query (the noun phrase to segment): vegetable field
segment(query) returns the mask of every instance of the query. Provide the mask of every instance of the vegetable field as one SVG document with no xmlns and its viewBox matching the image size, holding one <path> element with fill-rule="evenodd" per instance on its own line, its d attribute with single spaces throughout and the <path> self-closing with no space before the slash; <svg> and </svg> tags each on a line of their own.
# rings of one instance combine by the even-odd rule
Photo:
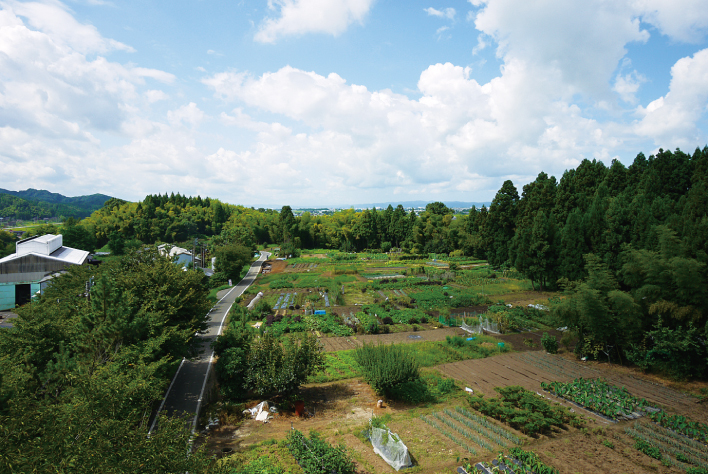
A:
<svg viewBox="0 0 708 474">
<path fill-rule="evenodd" d="M 633 396 L 623 387 L 616 387 L 601 379 L 586 379 L 580 378 L 568 383 L 557 382 L 541 383 L 543 389 L 555 395 L 570 401 L 615 420 L 637 418 L 643 416 L 646 412 L 656 410 L 650 407 L 645 399 L 639 399 Z"/>
</svg>

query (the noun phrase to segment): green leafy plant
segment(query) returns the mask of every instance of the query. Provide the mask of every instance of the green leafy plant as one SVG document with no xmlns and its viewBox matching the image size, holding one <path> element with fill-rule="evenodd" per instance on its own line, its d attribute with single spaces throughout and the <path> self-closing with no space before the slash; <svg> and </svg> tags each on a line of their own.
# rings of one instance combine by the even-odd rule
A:
<svg viewBox="0 0 708 474">
<path fill-rule="evenodd" d="M 634 417 L 632 413 L 638 410 L 644 409 L 649 406 L 646 400 L 637 398 L 631 395 L 626 389 L 614 386 L 601 379 L 586 379 L 580 378 L 567 383 L 557 382 L 541 383 L 542 388 L 558 396 L 572 401 L 589 409 L 614 419 Z"/>
<path fill-rule="evenodd" d="M 420 382 L 419 364 L 408 352 L 398 345 L 381 345 L 375 346 L 366 344 L 355 351 L 355 359 L 361 368 L 365 380 L 369 383 L 376 393 L 390 397 L 400 397 L 401 393 L 397 388 L 401 385 L 407 383 L 416 383 Z"/>
<path fill-rule="evenodd" d="M 559 405 L 552 405 L 545 400 L 540 398 L 535 394 L 519 386 L 511 386 L 507 387 L 494 387 L 501 397 L 487 399 L 482 396 L 471 396 L 468 400 L 472 408 L 508 424 L 526 434 L 531 435 L 548 431 L 553 426 L 561 426 L 567 423 L 582 425 L 582 420 L 566 408 Z"/>
<path fill-rule="evenodd" d="M 291 430 L 287 437 L 288 447 L 290 451 L 295 458 L 305 474 L 329 474 L 333 472 L 344 474 L 355 474 L 355 465 L 343 445 L 335 447 L 324 441 L 319 433 L 311 430 L 309 438 L 305 437 L 299 430 Z"/>
<path fill-rule="evenodd" d="M 556 354 L 558 351 L 558 342 L 555 336 L 551 336 L 547 333 L 544 332 L 541 339 L 541 343 L 544 348 L 548 353 L 552 354 Z"/>
</svg>

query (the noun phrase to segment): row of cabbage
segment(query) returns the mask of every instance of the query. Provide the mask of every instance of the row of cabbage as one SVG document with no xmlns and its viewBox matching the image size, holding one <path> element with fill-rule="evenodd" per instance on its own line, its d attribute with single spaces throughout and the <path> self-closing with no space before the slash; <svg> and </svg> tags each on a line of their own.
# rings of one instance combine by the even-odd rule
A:
<svg viewBox="0 0 708 474">
<path fill-rule="evenodd" d="M 574 402 L 596 412 L 615 420 L 620 419 L 632 419 L 643 415 L 645 411 L 655 411 L 645 399 L 634 397 L 623 387 L 617 387 L 601 379 L 586 379 L 580 378 L 567 383 L 560 382 L 540 383 L 543 389 L 557 396 Z"/>
</svg>

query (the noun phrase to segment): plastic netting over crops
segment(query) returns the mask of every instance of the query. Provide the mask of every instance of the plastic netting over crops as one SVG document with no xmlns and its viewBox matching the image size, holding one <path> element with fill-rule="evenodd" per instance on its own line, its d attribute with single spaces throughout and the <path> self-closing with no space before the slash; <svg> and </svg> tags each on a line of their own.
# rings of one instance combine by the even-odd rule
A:
<svg viewBox="0 0 708 474">
<path fill-rule="evenodd" d="M 467 322 L 471 323 L 467 325 L 463 319 L 460 327 L 464 330 L 471 333 L 475 333 L 479 334 L 483 330 L 488 332 L 499 333 L 498 323 L 490 322 L 488 318 L 484 318 L 484 320 L 481 316 L 478 318 L 467 318 Z"/>
<path fill-rule="evenodd" d="M 372 427 L 370 429 L 370 438 L 375 452 L 379 455 L 391 466 L 398 471 L 402 468 L 413 466 L 406 446 L 396 434 L 389 431 L 391 430 Z"/>
</svg>

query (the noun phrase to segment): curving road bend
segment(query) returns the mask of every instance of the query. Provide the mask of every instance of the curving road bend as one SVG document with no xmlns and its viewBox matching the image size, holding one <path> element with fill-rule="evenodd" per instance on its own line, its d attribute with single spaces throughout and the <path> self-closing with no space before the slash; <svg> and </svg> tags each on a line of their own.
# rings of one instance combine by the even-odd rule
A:
<svg viewBox="0 0 708 474">
<path fill-rule="evenodd" d="M 254 282 L 264 261 L 270 256 L 270 252 L 261 252 L 259 259 L 252 263 L 245 277 L 224 296 L 217 303 L 210 311 L 207 329 L 196 336 L 199 356 L 189 359 L 183 359 L 152 422 L 150 433 L 156 428 L 156 422 L 160 413 L 164 411 L 168 416 L 176 416 L 185 415 L 192 418 L 192 434 L 196 429 L 198 417 L 202 404 L 214 357 L 214 353 L 210 345 L 222 331 L 228 313 L 235 300 Z"/>
</svg>

